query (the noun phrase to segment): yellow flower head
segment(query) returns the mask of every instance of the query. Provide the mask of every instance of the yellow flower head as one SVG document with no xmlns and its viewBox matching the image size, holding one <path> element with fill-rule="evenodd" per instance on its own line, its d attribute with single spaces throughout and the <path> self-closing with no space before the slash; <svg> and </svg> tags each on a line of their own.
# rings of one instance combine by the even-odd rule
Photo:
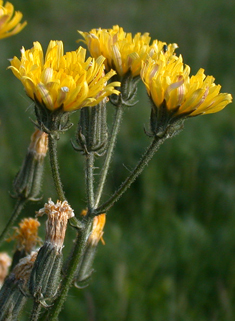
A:
<svg viewBox="0 0 235 321">
<path fill-rule="evenodd" d="M 20 61 L 16 56 L 12 59 L 10 68 L 16 77 L 21 80 L 29 97 L 37 103 L 45 105 L 46 108 L 52 111 L 61 107 L 66 111 L 72 111 L 87 106 L 93 106 L 97 104 L 106 97 L 114 93 L 120 94 L 113 86 L 119 86 L 120 82 L 113 82 L 107 85 L 107 81 L 117 72 L 111 70 L 108 74 L 104 75 L 104 57 L 100 56 L 96 59 L 92 58 L 85 59 L 86 50 L 80 46 L 77 51 L 67 52 L 64 56 L 63 41 L 50 41 L 45 57 L 40 42 L 35 42 L 33 48 L 29 50 L 22 48 Z"/>
<path fill-rule="evenodd" d="M 17 241 L 17 249 L 20 250 L 25 250 L 26 253 L 30 253 L 35 246 L 40 243 L 40 239 L 38 236 L 38 228 L 40 224 L 37 219 L 29 218 L 24 218 L 19 224 L 19 228 L 15 227 L 15 231 L 14 235 L 10 238 L 9 237 L 8 241 L 15 240 Z"/>
<path fill-rule="evenodd" d="M 171 56 L 170 58 L 165 56 L 164 54 L 161 54 L 158 60 L 150 58 L 144 63 L 141 72 L 141 77 L 146 87 L 148 93 L 157 109 L 161 107 L 164 103 L 167 111 L 168 119 L 171 119 L 196 116 L 203 114 L 215 113 L 221 110 L 232 101 L 232 97 L 230 94 L 220 93 L 221 86 L 214 83 L 214 77 L 205 75 L 203 69 L 200 69 L 195 76 L 189 76 L 190 72 L 190 67 L 183 64 L 182 57 Z"/>
<path fill-rule="evenodd" d="M 16 11 L 14 15 L 14 7 L 10 2 L 6 2 L 5 6 L 3 6 L 3 2 L 4 1 L 0 0 L 0 39 L 4 38 L 9 37 L 18 33 L 26 26 L 27 22 L 25 20 L 25 22 L 21 24 L 20 22 L 23 16 L 21 12 L 17 11 Z"/>
<path fill-rule="evenodd" d="M 141 67 L 141 62 L 146 59 L 150 50 L 151 50 L 151 54 L 161 51 L 165 43 L 158 41 L 154 41 L 150 47 L 150 39 L 149 33 L 144 33 L 142 36 L 139 32 L 133 37 L 131 33 L 126 33 L 123 29 L 116 25 L 111 29 L 92 29 L 89 33 L 78 31 L 84 38 L 90 52 L 91 56 L 96 58 L 100 55 L 102 55 L 106 58 L 105 65 L 107 72 L 111 69 L 116 70 L 117 74 L 122 77 L 128 72 L 131 72 L 132 77 L 139 76 Z M 171 51 L 171 46 L 169 51 Z"/>
</svg>

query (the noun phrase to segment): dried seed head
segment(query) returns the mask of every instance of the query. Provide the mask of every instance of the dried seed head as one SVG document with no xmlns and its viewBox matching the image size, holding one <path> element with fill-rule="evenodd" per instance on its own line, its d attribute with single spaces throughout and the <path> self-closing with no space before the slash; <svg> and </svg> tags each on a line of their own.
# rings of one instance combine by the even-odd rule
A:
<svg viewBox="0 0 235 321">
<path fill-rule="evenodd" d="M 10 267 L 12 259 L 11 261 L 11 259 L 7 253 L 3 252 L 1 253 L 0 254 L 0 288 L 1 288 L 5 278 L 7 276 L 9 267 Z"/>
<path fill-rule="evenodd" d="M 23 218 L 19 224 L 19 229 L 18 227 L 14 227 L 15 231 L 14 235 L 10 238 L 9 237 L 8 241 L 15 240 L 17 241 L 17 250 L 24 250 L 28 255 L 34 249 L 36 245 L 41 243 L 41 241 L 39 237 L 38 236 L 38 228 L 40 225 L 39 221 L 37 219 L 29 218 L 25 218 L 24 220 Z"/>
<path fill-rule="evenodd" d="M 33 252 L 28 256 L 23 258 L 15 267 L 10 274 L 5 280 L 0 292 L 0 320 L 18 320 L 19 314 L 23 307 L 26 302 L 26 297 L 28 294 L 28 289 L 29 277 L 31 273 L 37 254 L 37 252 Z"/>
<path fill-rule="evenodd" d="M 48 149 L 48 134 L 37 129 L 34 132 L 31 137 L 31 142 L 29 146 L 28 151 L 34 154 L 35 156 L 35 158 L 40 159 L 45 157 Z"/>
<path fill-rule="evenodd" d="M 45 214 L 49 216 L 48 217 L 46 224 L 46 237 L 45 241 L 50 243 L 54 245 L 56 247 L 61 250 L 63 246 L 67 224 L 68 219 L 69 219 L 74 216 L 74 214 L 73 210 L 70 206 L 67 201 L 62 201 L 64 202 L 58 201 L 55 205 L 54 202 L 50 199 L 49 198 L 48 203 L 45 203 L 44 208 L 40 209 L 36 214 L 36 216 L 41 216 Z"/>
</svg>

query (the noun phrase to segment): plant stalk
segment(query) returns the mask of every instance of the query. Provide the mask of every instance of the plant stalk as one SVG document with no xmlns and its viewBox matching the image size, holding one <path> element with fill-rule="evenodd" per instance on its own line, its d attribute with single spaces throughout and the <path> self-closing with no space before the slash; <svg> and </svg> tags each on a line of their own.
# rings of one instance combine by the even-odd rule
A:
<svg viewBox="0 0 235 321">
<path fill-rule="evenodd" d="M 7 233 L 14 223 L 22 210 L 25 204 L 27 203 L 28 199 L 23 198 L 19 198 L 16 203 L 12 214 L 7 224 L 2 232 L 0 236 L 0 246 L 3 241 Z"/>
<path fill-rule="evenodd" d="M 90 212 L 93 210 L 94 206 L 94 165 L 94 154 L 95 153 L 91 152 L 87 154 L 86 155 L 86 167 L 85 172 L 86 186 L 86 190 L 87 204 L 88 212 Z"/>
<path fill-rule="evenodd" d="M 64 201 L 65 200 L 65 196 L 59 172 L 59 167 L 57 155 L 57 141 L 53 136 L 49 134 L 49 143 L 48 141 L 49 148 L 50 162 L 52 174 L 56 190 L 60 201 Z"/>
<path fill-rule="evenodd" d="M 144 168 L 148 163 L 159 148 L 166 138 L 166 137 L 159 138 L 156 135 L 148 148 L 133 171 L 132 172 L 127 178 L 120 186 L 117 190 L 110 198 L 110 199 L 103 204 L 95 210 L 95 215 L 98 215 L 102 213 L 106 213 L 131 185 L 139 175 L 140 175 Z"/>
<path fill-rule="evenodd" d="M 116 111 L 112 129 L 110 141 L 108 147 L 106 154 L 106 156 L 101 172 L 100 179 L 96 194 L 95 201 L 95 209 L 99 204 L 100 200 L 103 190 L 107 176 L 108 171 L 110 166 L 110 163 L 115 145 L 117 136 L 120 126 L 123 113 L 123 107 L 124 106 L 120 105 L 116 107 Z"/>
<path fill-rule="evenodd" d="M 37 321 L 39 318 L 41 309 L 41 305 L 40 302 L 34 301 L 32 312 L 31 311 L 30 321 Z"/>
<path fill-rule="evenodd" d="M 81 259 L 84 253 L 88 237 L 89 237 L 91 226 L 93 221 L 93 217 L 89 216 L 91 217 L 87 217 L 87 219 L 85 227 L 77 236 L 75 241 L 75 245 L 73 249 L 73 255 L 71 256 L 70 263 L 66 272 L 67 272 L 62 282 L 61 289 L 62 289 L 60 294 L 56 301 L 54 302 L 53 306 L 49 312 L 48 316 L 47 316 L 46 320 L 51 321 L 57 321 L 60 312 L 66 299 L 69 290 L 71 285 L 72 285 L 73 280 Z"/>
</svg>

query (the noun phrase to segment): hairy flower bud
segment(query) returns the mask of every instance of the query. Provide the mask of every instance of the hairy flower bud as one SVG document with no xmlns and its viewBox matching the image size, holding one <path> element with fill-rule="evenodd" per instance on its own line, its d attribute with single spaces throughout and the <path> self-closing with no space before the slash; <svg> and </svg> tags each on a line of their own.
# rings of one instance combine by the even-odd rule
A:
<svg viewBox="0 0 235 321">
<path fill-rule="evenodd" d="M 78 270 L 76 274 L 75 281 L 75 286 L 78 287 L 82 287 L 85 282 L 89 279 L 93 271 L 92 267 L 94 260 L 97 246 L 100 239 L 102 243 L 105 244 L 102 235 L 103 237 L 103 230 L 106 220 L 106 213 L 105 215 L 104 213 L 94 217 L 92 229 L 90 235 L 88 239 L 87 244 L 84 255 L 83 256 L 81 264 L 78 266 Z M 86 215 L 86 211 L 82 211 L 82 215 Z"/>
<path fill-rule="evenodd" d="M 28 151 L 25 158 L 21 168 L 14 180 L 13 186 L 14 190 L 15 197 L 23 199 L 27 199 L 34 200 L 39 194 L 41 186 L 42 178 L 44 163 L 44 159 L 46 155 L 48 147 L 48 135 L 45 133 L 37 129 L 31 137 L 31 142 L 29 146 Z"/>
<path fill-rule="evenodd" d="M 94 152 L 96 156 L 101 156 L 105 153 L 108 140 L 108 135 L 106 113 L 106 104 L 107 98 L 106 98 L 95 107 L 84 107 L 80 112 L 80 120 L 78 124 L 76 139 L 77 142 L 80 147 L 78 148 L 73 144 L 74 150 L 80 151 L 84 154 L 89 154 L 90 152 Z"/>
</svg>

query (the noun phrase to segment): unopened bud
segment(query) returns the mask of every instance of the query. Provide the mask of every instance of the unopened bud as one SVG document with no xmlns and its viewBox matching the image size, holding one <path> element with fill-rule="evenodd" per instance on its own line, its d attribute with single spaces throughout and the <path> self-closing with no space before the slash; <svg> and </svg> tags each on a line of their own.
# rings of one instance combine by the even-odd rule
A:
<svg viewBox="0 0 235 321">
<path fill-rule="evenodd" d="M 106 214 L 104 213 L 94 217 L 93 222 L 92 230 L 88 240 L 88 244 L 90 244 L 93 246 L 97 246 L 98 242 L 101 240 L 102 243 L 105 244 L 103 239 L 102 237 L 104 232 L 103 231 L 105 225 L 106 219 Z"/>
<path fill-rule="evenodd" d="M 81 109 L 80 114 L 80 118 L 77 130 L 76 141 L 79 146 L 78 148 L 73 144 L 74 150 L 80 151 L 84 154 L 87 154 L 91 152 L 94 152 L 96 156 L 100 156 L 104 155 L 107 146 L 108 138 L 106 110 L 106 104 L 107 98 L 100 102 L 97 106 L 93 107 L 85 107 Z"/>
<path fill-rule="evenodd" d="M 61 202 L 59 201 L 55 204 L 49 199 L 42 209 L 37 212 L 37 216 L 40 216 L 44 214 L 49 215 L 46 224 L 46 236 L 44 245 L 40 249 L 30 277 L 29 290 L 31 294 L 35 299 L 37 301 L 46 306 L 45 300 L 54 298 L 58 289 L 61 277 L 61 272 L 63 260 L 62 251 L 68 219 L 74 216 L 74 213 L 67 201 Z"/>
<path fill-rule="evenodd" d="M 48 135 L 45 133 L 37 129 L 31 137 L 31 142 L 28 149 L 27 153 L 21 168 L 14 180 L 13 186 L 14 190 L 14 196 L 18 198 L 26 199 L 30 199 L 32 200 L 38 197 L 40 190 L 41 186 L 44 163 L 44 159 L 48 148 Z"/>
<path fill-rule="evenodd" d="M 75 282 L 75 286 L 80 287 L 89 279 L 93 271 L 93 268 L 92 268 L 98 243 L 101 240 L 102 243 L 105 244 L 102 235 L 103 237 L 103 230 L 106 220 L 106 214 L 101 214 L 99 215 L 94 217 L 93 222 L 92 230 L 88 239 L 86 248 L 83 256 L 82 261 L 78 268 L 78 272 L 76 273 Z M 83 211 L 81 215 L 85 215 L 86 211 Z"/>
</svg>

